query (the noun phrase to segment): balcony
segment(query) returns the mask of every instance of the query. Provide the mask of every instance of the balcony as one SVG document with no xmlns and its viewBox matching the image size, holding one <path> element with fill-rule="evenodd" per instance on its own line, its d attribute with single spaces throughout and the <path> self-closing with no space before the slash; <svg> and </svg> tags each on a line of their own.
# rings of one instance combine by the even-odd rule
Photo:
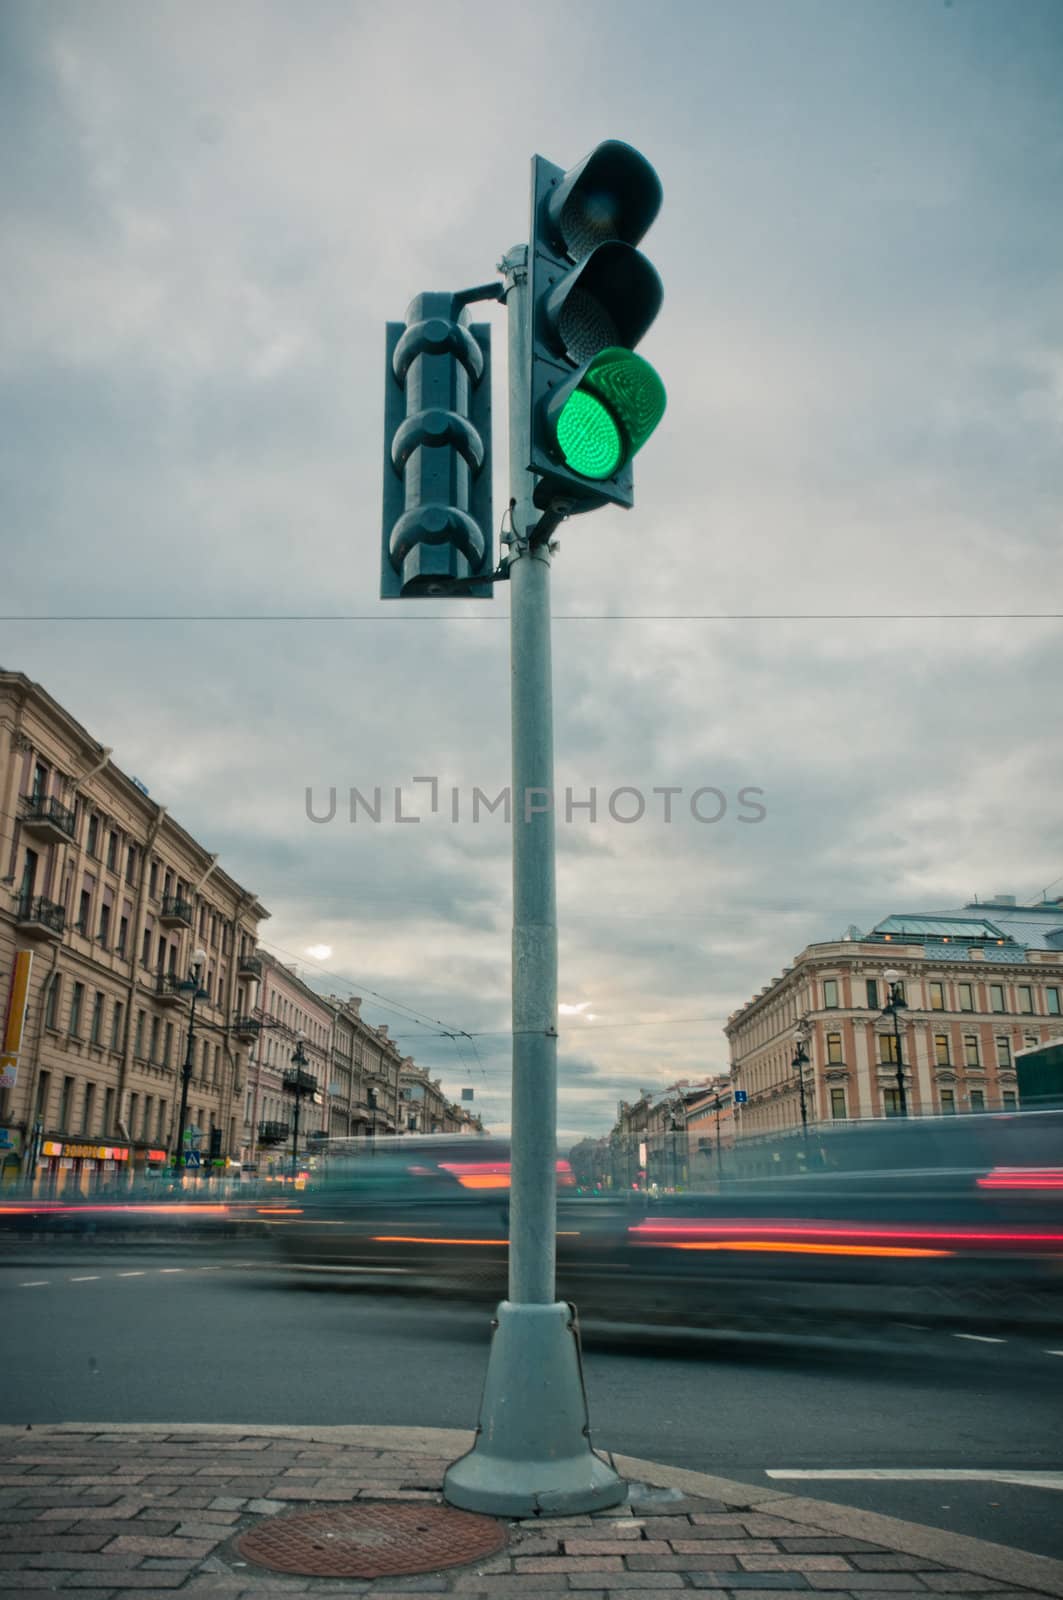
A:
<svg viewBox="0 0 1063 1600">
<path fill-rule="evenodd" d="M 318 1080 L 316 1076 L 300 1068 L 291 1068 L 283 1073 L 282 1083 L 284 1091 L 294 1095 L 298 1098 L 303 1098 L 316 1094 L 318 1090 Z"/>
<path fill-rule="evenodd" d="M 193 925 L 193 910 L 191 904 L 177 896 L 170 895 L 163 898 L 161 909 L 158 920 L 161 926 L 168 929 L 183 928 L 191 929 Z"/>
<path fill-rule="evenodd" d="M 237 1041 L 249 1044 L 258 1039 L 262 1029 L 262 1024 L 259 1020 L 244 1016 L 237 1018 L 232 1025 L 232 1034 Z"/>
<path fill-rule="evenodd" d="M 251 954 L 239 957 L 237 970 L 239 977 L 259 981 L 262 976 L 263 964 L 261 959 L 258 955 Z"/>
<path fill-rule="evenodd" d="M 290 1133 L 289 1125 L 283 1122 L 269 1121 L 259 1122 L 258 1129 L 258 1143 L 265 1145 L 274 1145 L 286 1143 Z"/>
<path fill-rule="evenodd" d="M 74 841 L 75 814 L 53 797 L 33 796 L 23 796 L 23 802 L 29 808 L 22 819 L 23 831 L 31 837 L 45 843 L 60 843 Z"/>
<path fill-rule="evenodd" d="M 28 937 L 55 940 L 62 938 L 65 924 L 65 912 L 63 906 L 41 897 L 24 896 L 20 899 L 16 914 L 16 928 Z"/>
<path fill-rule="evenodd" d="M 160 972 L 157 976 L 155 994 L 156 1001 L 165 1006 L 171 1006 L 183 1003 L 190 997 L 193 986 L 191 980 L 181 979 L 175 972 Z"/>
</svg>

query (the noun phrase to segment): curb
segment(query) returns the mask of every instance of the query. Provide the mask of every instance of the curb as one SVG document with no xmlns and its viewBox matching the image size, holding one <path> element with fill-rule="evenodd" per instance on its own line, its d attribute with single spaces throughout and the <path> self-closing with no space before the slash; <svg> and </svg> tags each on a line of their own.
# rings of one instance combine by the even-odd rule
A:
<svg viewBox="0 0 1063 1600">
<path fill-rule="evenodd" d="M 668 1465 L 604 1451 L 623 1478 L 777 1515 L 822 1531 L 863 1539 L 903 1554 L 921 1556 L 967 1572 L 1063 1599 L 1063 1561 L 892 1517 Z M 187 1423 L 124 1424 L 80 1422 L 36 1426 L 0 1425 L 0 1439 L 33 1436 L 94 1434 L 100 1432 L 166 1436 L 176 1435 L 299 1438 L 313 1442 L 360 1445 L 365 1448 L 458 1457 L 473 1445 L 474 1430 L 409 1426 L 343 1425 L 320 1426 Z"/>
</svg>

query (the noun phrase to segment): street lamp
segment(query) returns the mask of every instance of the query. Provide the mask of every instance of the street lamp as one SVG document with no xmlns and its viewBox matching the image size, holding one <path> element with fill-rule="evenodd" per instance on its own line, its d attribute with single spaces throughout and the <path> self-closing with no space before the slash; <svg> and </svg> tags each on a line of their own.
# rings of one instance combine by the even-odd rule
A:
<svg viewBox="0 0 1063 1600">
<path fill-rule="evenodd" d="M 191 990 L 191 1004 L 184 1062 L 181 1069 L 182 1081 L 180 1107 L 176 1125 L 175 1146 L 173 1157 L 174 1172 L 181 1172 L 184 1166 L 183 1149 L 185 1121 L 187 1113 L 189 1086 L 193 1069 L 194 1027 L 197 1000 L 206 996 L 206 991 L 200 988 L 200 974 L 207 960 L 207 953 L 201 948 L 197 948 L 192 955 L 188 981 L 181 985 L 182 990 Z"/>
<path fill-rule="evenodd" d="M 293 1181 L 298 1171 L 298 1142 L 300 1110 L 302 1099 L 314 1094 L 317 1089 L 317 1078 L 306 1072 L 309 1062 L 303 1049 L 304 1032 L 300 1031 L 296 1035 L 296 1045 L 291 1057 L 292 1068 L 285 1073 L 283 1083 L 286 1092 L 293 1094 L 295 1102 L 294 1108 L 292 1158 Z"/>
<path fill-rule="evenodd" d="M 804 1072 L 804 1067 L 811 1063 L 805 1047 L 808 1035 L 806 1026 L 800 1025 L 795 1034 L 795 1050 L 792 1060 L 792 1066 L 797 1076 L 799 1095 L 802 1136 L 807 1139 L 807 1125 L 808 1119 Z"/>
<path fill-rule="evenodd" d="M 882 1016 L 892 1017 L 894 1029 L 896 1062 L 896 1072 L 899 1116 L 906 1117 L 908 1115 L 903 1063 L 899 1011 L 906 1008 L 906 1003 L 901 992 L 900 971 L 891 968 L 886 970 L 882 976 L 889 986 L 889 999 L 882 1009 Z"/>
<path fill-rule="evenodd" d="M 720 1121 L 721 1105 L 720 1097 L 717 1093 L 714 1100 L 716 1157 L 718 1185 L 722 1190 L 722 1154 Z"/>
</svg>

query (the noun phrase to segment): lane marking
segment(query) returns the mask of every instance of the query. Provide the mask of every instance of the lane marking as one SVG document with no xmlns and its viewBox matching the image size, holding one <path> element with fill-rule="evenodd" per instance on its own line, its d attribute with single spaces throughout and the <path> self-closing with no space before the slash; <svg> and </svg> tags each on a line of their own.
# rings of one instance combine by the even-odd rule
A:
<svg viewBox="0 0 1063 1600">
<path fill-rule="evenodd" d="M 168 1268 L 166 1269 L 157 1269 L 162 1273 L 181 1273 L 186 1269 L 178 1268 Z"/>
<path fill-rule="evenodd" d="M 872 1469 L 764 1469 L 768 1478 L 811 1480 L 948 1482 L 998 1482 L 1063 1492 L 1063 1471 L 988 1469 L 907 1469 L 876 1468 Z"/>
<path fill-rule="evenodd" d="M 68 1281 L 76 1282 L 91 1281 L 99 1281 L 100 1275 L 81 1275 L 71 1277 Z"/>
<path fill-rule="evenodd" d="M 966 1333 L 954 1333 L 954 1337 L 975 1342 L 980 1342 L 1000 1344 L 1007 1342 L 1003 1337 L 984 1336 Z"/>
<path fill-rule="evenodd" d="M 1043 1352 L 1050 1355 L 1063 1357 L 1063 1349 L 1047 1349 Z"/>
<path fill-rule="evenodd" d="M 28 1280 L 20 1284 L 21 1287 L 25 1287 L 48 1286 L 49 1280 Z"/>
<path fill-rule="evenodd" d="M 146 1269 L 142 1269 L 140 1270 L 119 1272 L 117 1275 L 121 1277 L 132 1277 L 146 1275 Z"/>
</svg>

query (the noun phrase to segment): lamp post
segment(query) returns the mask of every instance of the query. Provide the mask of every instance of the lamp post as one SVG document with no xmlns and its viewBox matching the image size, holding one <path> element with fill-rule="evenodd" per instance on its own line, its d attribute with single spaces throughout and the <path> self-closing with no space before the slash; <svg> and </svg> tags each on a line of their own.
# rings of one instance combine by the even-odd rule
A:
<svg viewBox="0 0 1063 1600">
<path fill-rule="evenodd" d="M 294 1095 L 294 1104 L 292 1158 L 292 1174 L 294 1182 L 298 1168 L 298 1144 L 300 1109 L 302 1099 L 315 1093 L 317 1088 L 317 1078 L 306 1072 L 309 1062 L 303 1049 L 304 1034 L 300 1031 L 296 1035 L 296 1045 L 291 1057 L 292 1068 L 284 1074 L 284 1090 Z"/>
<path fill-rule="evenodd" d="M 182 1082 L 180 1104 L 176 1127 L 173 1167 L 175 1173 L 182 1173 L 184 1168 L 184 1131 L 187 1112 L 189 1087 L 193 1069 L 194 1030 L 197 999 L 206 992 L 200 988 L 200 974 L 207 959 L 206 951 L 198 947 L 192 954 L 189 979 L 180 987 L 191 990 L 191 1002 L 185 1056 L 181 1071 Z"/>
<path fill-rule="evenodd" d="M 714 1100 L 716 1161 L 718 1186 L 722 1189 L 722 1154 L 720 1121 L 721 1103 L 718 1093 Z"/>
<path fill-rule="evenodd" d="M 803 1138 L 807 1138 L 807 1123 L 808 1119 L 804 1073 L 804 1067 L 811 1063 L 805 1047 L 808 1035 L 806 1026 L 800 1025 L 795 1034 L 795 1049 L 792 1061 L 792 1066 L 797 1076 L 799 1092 L 800 1112 Z"/>
<path fill-rule="evenodd" d="M 882 1016 L 892 1017 L 894 1029 L 898 1102 L 898 1114 L 903 1117 L 908 1116 L 907 1105 L 899 1012 L 907 1007 L 901 991 L 900 972 L 892 968 L 886 970 L 883 975 L 889 987 L 889 999 L 882 1009 Z"/>
</svg>

